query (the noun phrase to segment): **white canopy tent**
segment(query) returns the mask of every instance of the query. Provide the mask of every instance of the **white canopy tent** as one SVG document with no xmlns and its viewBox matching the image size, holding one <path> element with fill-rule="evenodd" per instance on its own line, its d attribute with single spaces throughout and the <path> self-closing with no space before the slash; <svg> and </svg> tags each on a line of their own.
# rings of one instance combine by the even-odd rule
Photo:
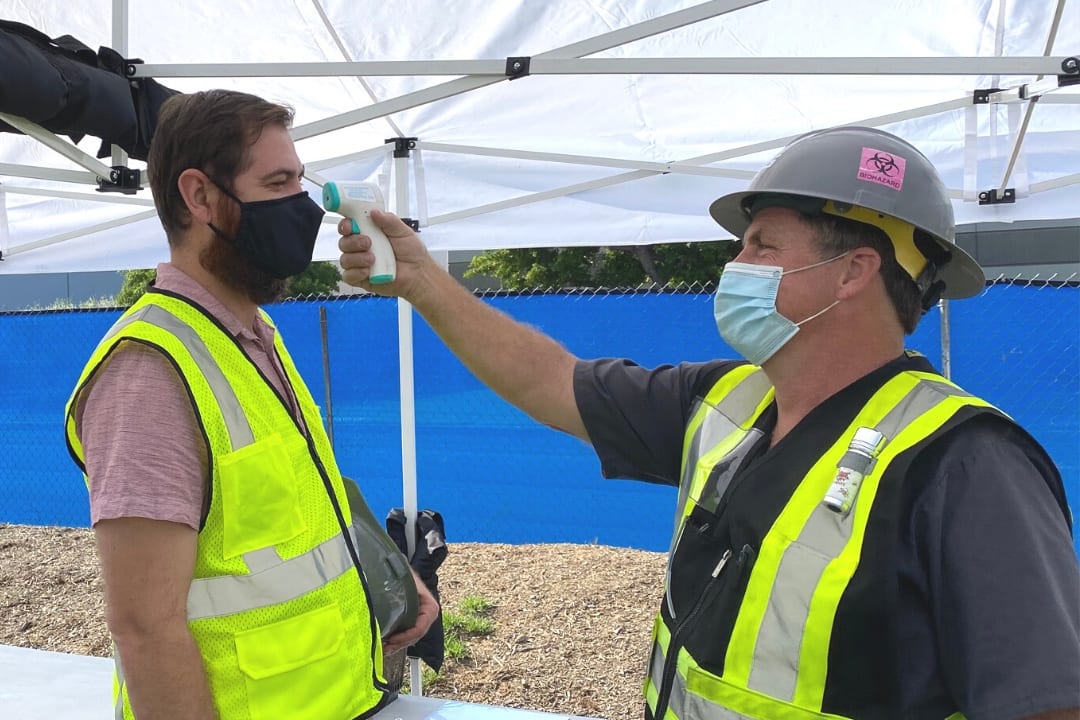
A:
<svg viewBox="0 0 1080 720">
<path fill-rule="evenodd" d="M 719 239 L 726 235 L 704 211 L 712 198 L 743 185 L 788 139 L 811 129 L 856 122 L 881 126 L 913 141 L 939 167 L 954 195 L 958 223 L 1076 217 L 1080 167 L 1080 92 L 1057 84 L 1080 73 L 1079 0 L 838 0 L 814 4 L 792 0 L 577 0 L 400 0 L 390 4 L 353 0 L 195 0 L 178 4 L 102 0 L 40 0 L 32 4 L 2 1 L 0 16 L 146 60 L 134 70 L 183 91 L 223 86 L 246 90 L 295 106 L 298 149 L 313 179 L 371 179 L 384 183 L 392 209 L 417 219 L 432 250 L 476 250 L 498 247 L 641 244 Z M 146 189 L 133 196 L 92 192 L 97 177 L 122 159 L 94 161 L 97 139 L 87 138 L 79 148 L 61 138 L 50 143 L 8 134 L 0 136 L 0 274 L 151 267 L 168 253 Z M 392 137 L 416 138 L 412 151 L 391 170 Z M 319 259 L 336 258 L 335 237 L 329 222 L 316 251 Z M 1014 188 L 1014 203 L 979 204 L 979 193 Z M 528 64 L 529 76 L 508 80 L 509 57 Z"/>
<path fill-rule="evenodd" d="M 912 141 L 937 165 L 951 190 L 958 223 L 1072 218 L 1080 214 L 1080 91 L 1068 86 L 1080 73 L 1080 0 L 768 0 L 403 0 L 379 3 L 363 0 L 194 0 L 172 3 L 120 0 L 0 0 L 0 16 L 146 61 L 133 70 L 182 91 L 228 86 L 296 107 L 295 140 L 313 186 L 331 178 L 381 182 L 392 211 L 415 219 L 432 251 L 548 246 L 644 244 L 724 239 L 705 209 L 716 196 L 738 190 L 790 139 L 812 129 L 847 124 L 880 126 Z M 0 134 L 0 275 L 151 267 L 168 256 L 147 188 L 134 195 L 93 192 L 98 178 L 126 161 L 121 152 L 103 162 L 95 160 L 96 138 L 77 145 L 5 116 L 34 137 Z M 400 309 L 406 508 L 415 509 L 415 466 L 412 462 L 411 312 Z M 316 259 L 337 259 L 336 236 L 330 217 L 316 249 Z"/>
</svg>

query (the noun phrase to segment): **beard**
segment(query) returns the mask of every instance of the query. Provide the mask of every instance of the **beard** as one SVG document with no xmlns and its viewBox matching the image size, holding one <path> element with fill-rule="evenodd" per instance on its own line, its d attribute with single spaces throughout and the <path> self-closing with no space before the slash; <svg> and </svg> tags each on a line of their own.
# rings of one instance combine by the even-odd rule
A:
<svg viewBox="0 0 1080 720">
<path fill-rule="evenodd" d="M 221 224 L 221 234 L 213 232 L 210 243 L 200 251 L 199 260 L 202 267 L 229 287 L 245 295 L 258 306 L 276 302 L 285 291 L 287 280 L 277 278 L 258 267 L 237 248 L 233 241 L 226 238 L 235 238 L 239 225 L 239 213 L 234 204 L 231 208 L 219 207 L 221 214 L 227 220 Z"/>
</svg>

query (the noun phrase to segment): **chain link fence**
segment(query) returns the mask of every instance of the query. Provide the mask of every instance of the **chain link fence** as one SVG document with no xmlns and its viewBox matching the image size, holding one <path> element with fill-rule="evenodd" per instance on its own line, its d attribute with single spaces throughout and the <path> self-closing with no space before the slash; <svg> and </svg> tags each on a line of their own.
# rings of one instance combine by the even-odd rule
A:
<svg viewBox="0 0 1080 720">
<path fill-rule="evenodd" d="M 538 424 L 485 389 L 444 346 L 418 316 L 413 327 L 418 502 L 445 515 L 449 540 L 489 542 L 591 542 L 656 550 L 666 550 L 676 494 L 672 488 L 600 479 L 598 460 L 584 443 Z M 1074 508 L 1080 500 L 1080 284 L 1009 277 L 990 284 L 981 296 L 947 305 L 948 340 L 942 343 L 942 308 L 930 311 L 908 343 L 941 368 L 945 348 L 953 380 L 1013 416 L 1044 444 L 1061 469 Z M 402 475 L 397 303 L 391 299 L 361 295 L 296 299 L 268 307 L 316 401 L 321 403 L 342 471 L 357 479 L 377 516 L 402 503 Z M 68 456 L 63 431 L 63 407 L 87 357 L 121 310 L 58 310 L 0 314 L 0 426 L 5 450 L 0 459 L 0 522 L 84 526 L 88 524 L 86 493 L 81 476 Z M 686 286 L 673 288 L 485 293 L 484 301 L 554 337 L 579 357 L 628 357 L 645 366 L 735 356 L 719 338 L 713 321 L 711 287 Z M 147 404 L 147 422 L 153 422 L 154 407 Z"/>
</svg>

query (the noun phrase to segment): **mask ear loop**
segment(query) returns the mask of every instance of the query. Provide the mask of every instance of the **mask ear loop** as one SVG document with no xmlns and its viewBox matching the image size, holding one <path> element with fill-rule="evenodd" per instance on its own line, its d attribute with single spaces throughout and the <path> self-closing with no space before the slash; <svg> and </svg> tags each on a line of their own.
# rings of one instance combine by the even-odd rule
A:
<svg viewBox="0 0 1080 720">
<path fill-rule="evenodd" d="M 794 324 L 798 327 L 800 327 L 806 323 L 822 315 L 840 303 L 840 299 L 835 301 L 821 310 L 802 320 Z"/>
<path fill-rule="evenodd" d="M 228 197 L 242 207 L 244 203 L 240 199 L 214 178 L 210 174 L 203 171 L 209 181 Z M 208 225 L 215 234 L 224 240 L 231 243 L 235 243 L 235 238 L 230 239 L 223 233 L 211 222 Z"/>
<path fill-rule="evenodd" d="M 849 255 L 851 252 L 850 250 L 834 257 L 808 266 L 790 271 L 785 271 L 781 277 L 794 273 L 822 266 L 833 262 Z M 798 322 L 794 323 L 796 327 L 800 327 L 804 324 L 822 315 L 826 312 L 839 304 L 841 300 L 834 300 L 834 302 L 821 310 Z"/>
</svg>

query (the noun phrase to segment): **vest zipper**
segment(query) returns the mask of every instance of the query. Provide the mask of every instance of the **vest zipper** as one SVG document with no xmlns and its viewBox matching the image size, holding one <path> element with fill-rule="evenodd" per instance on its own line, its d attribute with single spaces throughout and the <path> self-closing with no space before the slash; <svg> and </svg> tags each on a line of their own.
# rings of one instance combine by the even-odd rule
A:
<svg viewBox="0 0 1080 720">
<path fill-rule="evenodd" d="M 657 699 L 656 711 L 653 715 L 654 720 L 662 720 L 667 711 L 669 698 L 677 667 L 677 657 L 683 643 L 683 636 L 706 605 L 716 587 L 720 586 L 719 580 L 733 553 L 729 547 L 723 554 L 690 612 L 685 615 L 672 634 L 669 642 L 665 659 L 663 676 Z M 739 557 L 739 564 L 741 564 L 749 546 L 744 546 Z"/>
</svg>

